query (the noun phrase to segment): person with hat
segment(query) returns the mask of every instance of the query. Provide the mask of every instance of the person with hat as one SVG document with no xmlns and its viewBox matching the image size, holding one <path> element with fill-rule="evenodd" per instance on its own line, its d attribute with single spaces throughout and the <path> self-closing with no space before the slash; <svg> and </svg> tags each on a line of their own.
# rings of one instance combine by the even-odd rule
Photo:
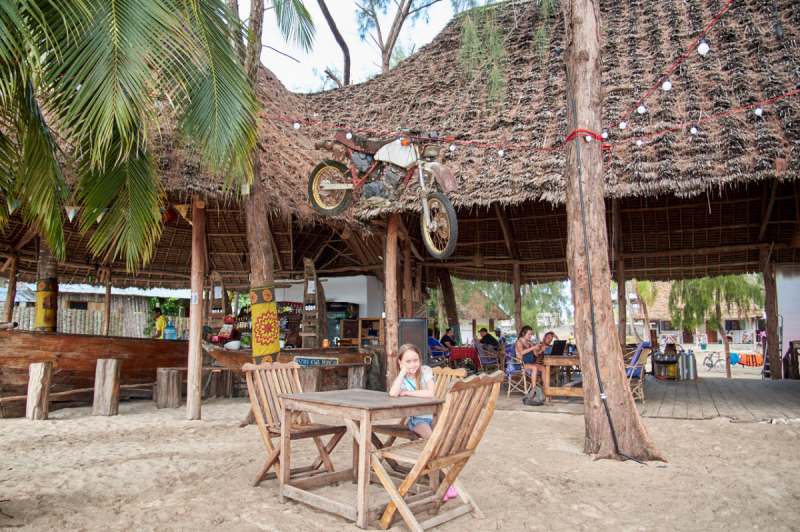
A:
<svg viewBox="0 0 800 532">
<path fill-rule="evenodd" d="M 481 337 L 480 343 L 485 346 L 497 347 L 499 344 L 498 340 L 493 336 L 489 334 L 487 328 L 484 327 L 480 329 L 479 333 Z"/>
<path fill-rule="evenodd" d="M 502 334 L 502 331 L 500 327 L 496 327 L 494 332 L 499 344 L 500 345 L 504 345 L 508 342 L 507 341 L 506 337 Z"/>
</svg>

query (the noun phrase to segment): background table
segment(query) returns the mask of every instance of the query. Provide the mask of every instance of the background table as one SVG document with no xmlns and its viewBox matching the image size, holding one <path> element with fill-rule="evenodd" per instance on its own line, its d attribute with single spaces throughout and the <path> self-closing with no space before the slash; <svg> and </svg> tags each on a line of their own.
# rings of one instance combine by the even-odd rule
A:
<svg viewBox="0 0 800 532">
<path fill-rule="evenodd" d="M 390 397 L 388 393 L 356 389 L 334 391 L 281 395 L 283 402 L 280 460 L 280 476 L 279 501 L 283 502 L 288 497 L 354 521 L 359 528 L 367 528 L 370 511 L 369 505 L 370 463 L 372 424 L 376 421 L 429 414 L 437 415 L 445 400 L 433 398 Z M 319 474 L 309 478 L 290 480 L 290 431 L 292 411 L 303 411 L 343 419 L 354 438 L 353 467 L 347 470 Z M 305 490 L 353 478 L 358 480 L 357 507 L 340 503 Z"/>
<path fill-rule="evenodd" d="M 569 367 L 573 366 L 580 367 L 580 356 L 557 356 L 545 355 L 543 358 L 543 364 L 545 369 L 543 377 L 543 391 L 546 397 L 546 403 L 549 404 L 551 396 L 583 397 L 583 389 L 572 386 L 568 382 L 566 386 L 556 387 L 550 386 L 550 366 L 564 366 Z"/>
<path fill-rule="evenodd" d="M 476 371 L 480 370 L 480 362 L 476 348 L 472 347 L 455 347 L 451 349 L 449 357 L 450 364 L 452 367 L 455 360 L 464 359 L 472 359 L 474 362 Z"/>
</svg>

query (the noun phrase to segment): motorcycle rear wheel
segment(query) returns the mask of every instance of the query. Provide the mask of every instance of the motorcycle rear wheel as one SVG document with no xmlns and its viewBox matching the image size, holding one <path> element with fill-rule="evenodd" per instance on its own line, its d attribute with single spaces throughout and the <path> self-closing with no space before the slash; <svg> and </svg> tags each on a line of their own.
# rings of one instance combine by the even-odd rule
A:
<svg viewBox="0 0 800 532">
<path fill-rule="evenodd" d="M 322 183 L 341 184 L 349 184 L 353 181 L 347 176 L 348 168 L 343 164 L 334 160 L 325 160 L 316 166 L 309 176 L 308 189 L 309 200 L 316 210 L 322 214 L 331 215 L 339 214 L 347 208 L 352 202 L 352 189 L 340 190 L 324 190 L 319 187 Z"/>
<path fill-rule="evenodd" d="M 458 228 L 455 210 L 448 198 L 443 194 L 438 192 L 428 193 L 427 201 L 432 224 L 435 224 L 435 231 L 429 231 L 425 221 L 424 210 L 421 216 L 421 225 L 422 239 L 429 253 L 435 258 L 442 260 L 450 256 L 455 249 L 458 236 Z"/>
</svg>

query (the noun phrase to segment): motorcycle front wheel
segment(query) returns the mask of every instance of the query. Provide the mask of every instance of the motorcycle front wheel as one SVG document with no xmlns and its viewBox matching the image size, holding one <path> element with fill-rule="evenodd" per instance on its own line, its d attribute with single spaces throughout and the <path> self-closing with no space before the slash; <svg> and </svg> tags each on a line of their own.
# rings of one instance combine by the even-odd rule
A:
<svg viewBox="0 0 800 532">
<path fill-rule="evenodd" d="M 319 187 L 324 184 L 352 184 L 351 179 L 347 176 L 348 168 L 343 164 L 334 160 L 326 160 L 316 166 L 309 176 L 308 189 L 309 200 L 316 210 L 322 214 L 331 215 L 339 214 L 347 208 L 352 201 L 352 189 L 325 190 Z"/>
<path fill-rule="evenodd" d="M 448 198 L 442 193 L 434 192 L 429 194 L 427 200 L 430 213 L 431 227 L 426 226 L 424 211 L 421 215 L 421 228 L 423 241 L 429 253 L 436 258 L 442 260 L 450 256 L 455 249 L 458 235 L 458 230 L 456 214 L 454 208 Z"/>
</svg>

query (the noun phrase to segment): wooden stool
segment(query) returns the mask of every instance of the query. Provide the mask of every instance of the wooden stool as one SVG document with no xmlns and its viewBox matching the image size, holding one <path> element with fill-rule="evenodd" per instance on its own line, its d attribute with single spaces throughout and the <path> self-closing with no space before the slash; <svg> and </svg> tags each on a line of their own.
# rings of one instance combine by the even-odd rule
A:
<svg viewBox="0 0 800 532">
<path fill-rule="evenodd" d="M 181 404 L 181 381 L 180 372 L 176 369 L 157 369 L 157 382 L 154 394 L 157 409 L 168 408 L 180 408 Z"/>
</svg>

